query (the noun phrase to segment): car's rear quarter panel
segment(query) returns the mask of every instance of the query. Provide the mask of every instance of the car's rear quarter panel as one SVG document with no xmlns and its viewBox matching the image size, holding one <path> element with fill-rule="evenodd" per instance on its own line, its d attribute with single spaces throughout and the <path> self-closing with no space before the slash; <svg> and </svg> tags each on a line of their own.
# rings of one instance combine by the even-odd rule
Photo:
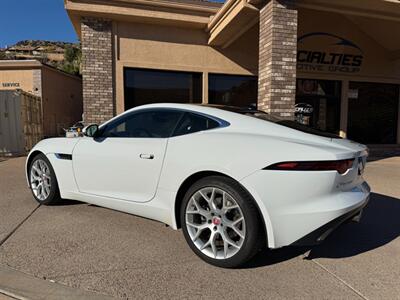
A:
<svg viewBox="0 0 400 300">
<path fill-rule="evenodd" d="M 347 158 L 352 155 L 352 151 L 346 151 L 322 145 L 316 145 L 297 143 L 292 140 L 287 140 L 265 135 L 235 132 L 225 129 L 216 129 L 182 136 L 174 137 L 169 139 L 161 177 L 159 187 L 168 189 L 177 190 L 182 182 L 190 175 L 200 171 L 213 171 L 220 172 L 232 177 L 238 181 L 258 170 L 277 162 L 295 160 L 333 160 L 342 158 Z"/>
<path fill-rule="evenodd" d="M 352 174 L 354 170 L 342 176 L 335 171 L 319 172 L 291 172 L 267 171 L 262 169 L 274 163 L 285 161 L 304 161 L 345 159 L 355 157 L 358 153 L 347 148 L 331 146 L 327 143 L 316 144 L 264 135 L 235 132 L 228 129 L 212 130 L 169 139 L 167 150 L 158 188 L 176 192 L 187 177 L 198 172 L 205 171 L 212 171 L 222 173 L 240 182 L 253 196 L 259 207 L 265 221 L 268 237 L 269 247 L 274 248 L 290 244 L 308 233 L 333 219 L 359 203 L 364 194 L 351 191 L 353 187 L 359 185 L 362 179 L 354 181 Z M 345 187 L 345 182 L 351 179 L 352 183 Z"/>
</svg>

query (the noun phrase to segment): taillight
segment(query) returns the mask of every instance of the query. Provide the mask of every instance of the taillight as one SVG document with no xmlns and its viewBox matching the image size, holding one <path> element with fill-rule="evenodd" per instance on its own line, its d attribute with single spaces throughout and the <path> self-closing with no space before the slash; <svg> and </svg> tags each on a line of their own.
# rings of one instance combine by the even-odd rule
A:
<svg viewBox="0 0 400 300">
<path fill-rule="evenodd" d="M 294 171 L 336 171 L 340 174 L 346 173 L 348 169 L 352 167 L 354 159 L 346 159 L 348 160 L 326 161 L 305 161 L 297 162 L 299 161 L 287 162 L 282 162 L 263 168 L 266 170 L 271 170 Z"/>
</svg>

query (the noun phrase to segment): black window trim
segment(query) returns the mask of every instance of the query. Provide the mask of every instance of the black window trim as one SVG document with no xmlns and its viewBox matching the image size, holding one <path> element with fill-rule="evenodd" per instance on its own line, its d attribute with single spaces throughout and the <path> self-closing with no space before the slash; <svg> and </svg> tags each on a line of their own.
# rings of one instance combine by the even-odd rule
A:
<svg viewBox="0 0 400 300">
<path fill-rule="evenodd" d="M 123 118 L 127 118 L 139 113 L 157 111 L 163 110 L 168 111 L 177 111 L 182 113 L 170 135 L 167 137 L 162 137 L 158 139 L 165 139 L 173 137 L 178 126 L 182 120 L 184 116 L 188 113 L 190 113 L 207 118 L 217 122 L 220 126 L 207 130 L 213 130 L 230 126 L 231 124 L 224 120 L 214 116 L 208 115 L 208 114 L 188 109 L 175 108 L 161 107 L 153 107 L 151 108 L 145 108 L 136 110 L 120 116 L 116 118 L 111 121 L 104 124 L 99 127 L 101 131 L 99 138 L 109 138 L 107 137 L 101 137 L 102 133 L 107 129 L 108 125 L 118 121 Z M 153 138 L 151 137 L 140 137 L 143 138 Z M 134 137 L 126 137 L 130 138 L 134 139 Z M 198 132 L 205 131 L 203 130 Z"/>
</svg>

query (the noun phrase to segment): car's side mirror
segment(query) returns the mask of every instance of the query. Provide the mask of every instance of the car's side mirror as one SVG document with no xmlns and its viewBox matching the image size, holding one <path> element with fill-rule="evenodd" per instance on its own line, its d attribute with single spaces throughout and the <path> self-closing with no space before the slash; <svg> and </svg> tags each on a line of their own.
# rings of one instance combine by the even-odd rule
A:
<svg viewBox="0 0 400 300">
<path fill-rule="evenodd" d="M 83 128 L 82 132 L 84 136 L 91 137 L 93 138 L 98 137 L 97 136 L 99 132 L 99 128 L 97 124 L 91 124 Z"/>
</svg>

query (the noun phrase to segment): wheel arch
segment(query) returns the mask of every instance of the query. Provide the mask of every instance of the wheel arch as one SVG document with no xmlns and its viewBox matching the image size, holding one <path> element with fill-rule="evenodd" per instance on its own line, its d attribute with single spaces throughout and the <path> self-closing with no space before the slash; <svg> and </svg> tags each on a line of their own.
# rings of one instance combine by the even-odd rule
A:
<svg viewBox="0 0 400 300">
<path fill-rule="evenodd" d="M 45 155 L 42 151 L 38 150 L 35 150 L 30 153 L 29 154 L 26 161 L 25 172 L 26 177 L 29 189 L 30 187 L 29 172 L 29 168 L 31 164 L 33 159 L 38 155 L 41 154 Z"/>
<path fill-rule="evenodd" d="M 260 208 L 258 203 L 246 187 L 245 187 L 238 181 L 230 176 L 220 172 L 212 171 L 201 171 L 191 175 L 184 180 L 180 186 L 176 195 L 174 209 L 174 217 L 177 230 L 181 228 L 180 216 L 180 209 L 185 195 L 189 188 L 197 181 L 206 177 L 215 176 L 220 176 L 229 178 L 239 183 L 242 187 L 252 198 L 257 209 L 258 214 L 261 220 L 263 227 L 263 231 L 265 239 L 266 244 L 268 245 L 268 231 L 266 226 L 265 217 Z"/>
</svg>

